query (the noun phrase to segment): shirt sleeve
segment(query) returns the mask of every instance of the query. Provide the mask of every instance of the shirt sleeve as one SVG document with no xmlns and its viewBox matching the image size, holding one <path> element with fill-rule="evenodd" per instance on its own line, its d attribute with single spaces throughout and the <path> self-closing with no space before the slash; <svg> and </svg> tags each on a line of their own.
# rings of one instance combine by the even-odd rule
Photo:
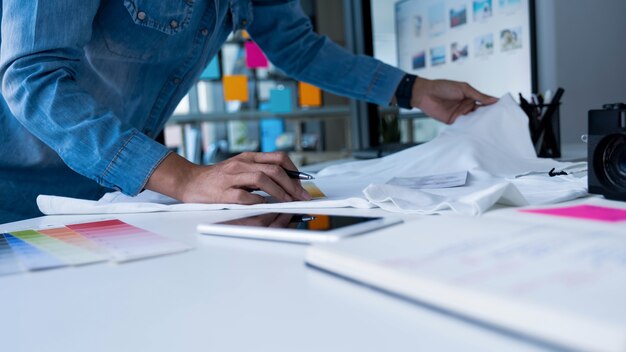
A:
<svg viewBox="0 0 626 352">
<path fill-rule="evenodd" d="M 292 77 L 310 83 L 337 94 L 384 105 L 389 104 L 400 81 L 405 73 L 399 69 L 367 56 L 352 54 L 336 44 L 326 37 L 316 34 L 309 19 L 302 10 L 298 1 L 281 1 L 257 0 L 252 2 L 254 18 L 248 30 L 250 34 L 272 62 Z"/>
<path fill-rule="evenodd" d="M 95 0 L 36 0 L 30 1 L 4 0 L 0 2 L 2 9 L 2 17 L 0 59 L 0 74 L 2 78 L 2 94 L 13 114 L 27 130 L 53 149 L 70 168 L 108 188 L 115 188 L 129 195 L 135 195 L 142 189 L 155 168 L 168 153 L 167 148 L 148 137 L 135 128 L 124 123 L 108 108 L 100 105 L 84 90 L 80 88 L 76 81 L 78 65 L 84 58 L 83 47 L 91 40 L 93 21 L 101 1 Z"/>
</svg>

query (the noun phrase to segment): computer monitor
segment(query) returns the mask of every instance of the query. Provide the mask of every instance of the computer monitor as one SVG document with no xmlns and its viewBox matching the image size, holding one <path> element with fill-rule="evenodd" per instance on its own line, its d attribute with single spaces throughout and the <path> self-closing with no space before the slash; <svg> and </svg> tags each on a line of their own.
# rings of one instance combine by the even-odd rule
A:
<svg viewBox="0 0 626 352">
<path fill-rule="evenodd" d="M 516 97 L 518 92 L 527 96 L 536 91 L 536 74 L 534 0 L 371 0 L 374 53 L 375 57 L 416 75 L 432 79 L 442 78 L 467 82 L 485 93 L 496 96 L 511 93 Z"/>
</svg>

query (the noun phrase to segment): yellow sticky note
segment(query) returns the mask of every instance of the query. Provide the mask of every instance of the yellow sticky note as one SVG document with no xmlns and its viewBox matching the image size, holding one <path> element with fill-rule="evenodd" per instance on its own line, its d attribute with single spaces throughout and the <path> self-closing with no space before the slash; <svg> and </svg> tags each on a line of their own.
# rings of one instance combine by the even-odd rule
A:
<svg viewBox="0 0 626 352">
<path fill-rule="evenodd" d="M 322 97 L 321 90 L 315 86 L 303 82 L 299 82 L 299 102 L 300 106 L 305 107 L 317 107 L 321 106 L 322 102 Z"/>
<path fill-rule="evenodd" d="M 223 79 L 224 97 L 225 101 L 236 101 L 247 102 L 249 99 L 247 76 L 243 75 L 225 75 Z"/>
<path fill-rule="evenodd" d="M 302 182 L 302 187 L 311 195 L 312 199 L 326 198 L 326 195 L 312 182 Z"/>
</svg>

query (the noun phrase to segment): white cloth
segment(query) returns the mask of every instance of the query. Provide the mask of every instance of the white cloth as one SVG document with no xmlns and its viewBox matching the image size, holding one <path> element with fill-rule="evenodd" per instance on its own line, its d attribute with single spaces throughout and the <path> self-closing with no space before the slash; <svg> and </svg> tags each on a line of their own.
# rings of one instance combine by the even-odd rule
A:
<svg viewBox="0 0 626 352">
<path fill-rule="evenodd" d="M 586 163 L 566 163 L 536 157 L 530 138 L 527 118 L 511 96 L 507 94 L 497 104 L 481 108 L 469 115 L 459 118 L 455 124 L 448 127 L 434 140 L 381 159 L 354 162 L 328 167 L 316 175 L 315 184 L 329 197 L 325 199 L 307 202 L 271 203 L 248 206 L 229 204 L 179 204 L 174 200 L 152 192 L 145 192 L 137 197 L 127 197 L 118 192 L 106 195 L 98 201 L 91 201 L 41 195 L 37 200 L 40 210 L 45 214 L 77 214 L 236 209 L 320 208 L 345 207 L 367 208 L 377 206 L 392 212 L 429 214 L 450 211 L 473 215 L 477 215 L 487 210 L 497 203 L 516 206 L 547 204 L 573 199 L 587 194 L 586 181 Z M 384 184 L 391 178 L 425 176 L 469 170 L 467 186 L 442 189 L 418 190 Z M 567 176 L 548 177 L 548 172 L 552 169 L 569 172 Z"/>
<path fill-rule="evenodd" d="M 586 163 L 566 163 L 544 158 L 537 158 L 529 134 L 527 117 L 510 95 L 505 95 L 497 104 L 479 109 L 470 115 L 461 117 L 431 142 L 394 154 L 381 160 L 372 160 L 332 166 L 321 171 L 318 176 L 356 179 L 368 177 L 372 182 L 363 192 L 368 200 L 379 207 L 393 212 L 428 214 L 451 210 L 464 214 L 477 215 L 487 210 L 497 203 L 516 206 L 547 204 L 578 198 L 587 194 Z M 467 186 L 443 189 L 418 190 L 384 184 L 393 177 L 415 177 L 457 172 L 470 171 Z M 549 177 L 548 172 L 552 169 L 569 172 L 567 176 Z"/>
<path fill-rule="evenodd" d="M 173 199 L 158 193 L 150 191 L 145 191 L 136 197 L 129 197 L 117 192 L 105 194 L 100 200 L 96 201 L 54 196 L 44 195 L 38 196 L 37 203 L 41 212 L 47 215 L 74 214 L 111 214 L 134 213 L 166 212 L 201 211 L 233 209 L 280 209 L 291 208 L 295 209 L 335 208 L 349 207 L 358 208 L 371 208 L 376 207 L 362 197 L 357 197 L 333 200 L 327 200 L 323 199 L 306 202 L 274 203 L 269 203 L 253 205 L 223 204 L 210 204 L 180 203 Z"/>
</svg>

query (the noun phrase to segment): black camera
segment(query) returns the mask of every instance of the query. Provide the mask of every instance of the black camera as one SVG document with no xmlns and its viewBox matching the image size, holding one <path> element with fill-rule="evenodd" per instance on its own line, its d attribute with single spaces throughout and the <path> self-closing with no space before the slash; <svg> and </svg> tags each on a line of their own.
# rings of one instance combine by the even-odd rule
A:
<svg viewBox="0 0 626 352">
<path fill-rule="evenodd" d="M 588 165 L 589 169 L 588 181 L 589 193 L 600 194 L 609 199 L 626 201 L 626 104 L 617 103 L 615 104 L 605 104 L 602 110 L 590 110 L 588 117 Z"/>
</svg>

